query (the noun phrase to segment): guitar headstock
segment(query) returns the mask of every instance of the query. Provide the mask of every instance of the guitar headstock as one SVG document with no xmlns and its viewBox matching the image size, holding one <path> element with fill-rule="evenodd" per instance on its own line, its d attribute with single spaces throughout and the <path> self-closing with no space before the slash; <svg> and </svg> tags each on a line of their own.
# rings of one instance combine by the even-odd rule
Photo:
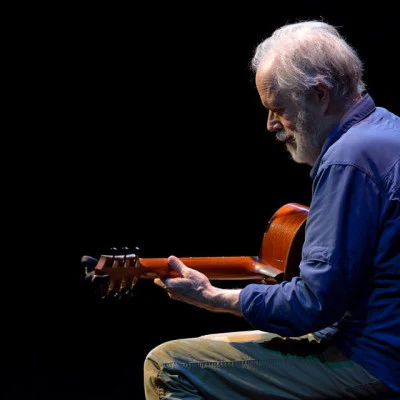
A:
<svg viewBox="0 0 400 400">
<path fill-rule="evenodd" d="M 132 289 L 133 289 L 144 270 L 140 265 L 139 256 L 139 249 L 136 247 L 134 252 L 130 252 L 129 248 L 124 247 L 120 252 L 115 248 L 111 248 L 111 254 L 104 254 L 100 256 L 94 270 L 94 276 L 99 277 L 108 278 L 103 280 L 100 291 L 101 295 L 106 298 L 115 298 L 119 299 L 132 296 Z"/>
</svg>

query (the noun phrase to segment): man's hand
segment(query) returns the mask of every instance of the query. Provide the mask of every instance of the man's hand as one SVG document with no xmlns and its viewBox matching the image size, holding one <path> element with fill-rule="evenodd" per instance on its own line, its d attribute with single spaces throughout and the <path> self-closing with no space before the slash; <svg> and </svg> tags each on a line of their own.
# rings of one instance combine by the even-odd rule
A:
<svg viewBox="0 0 400 400">
<path fill-rule="evenodd" d="M 242 317 L 239 305 L 239 297 L 240 289 L 221 289 L 213 286 L 207 276 L 198 271 L 188 267 L 180 260 L 174 256 L 169 256 L 168 261 L 170 268 L 178 273 L 181 277 L 173 278 L 169 277 L 163 278 L 155 278 L 154 283 L 165 290 L 171 299 L 178 300 L 215 312 L 228 312 Z"/>
</svg>

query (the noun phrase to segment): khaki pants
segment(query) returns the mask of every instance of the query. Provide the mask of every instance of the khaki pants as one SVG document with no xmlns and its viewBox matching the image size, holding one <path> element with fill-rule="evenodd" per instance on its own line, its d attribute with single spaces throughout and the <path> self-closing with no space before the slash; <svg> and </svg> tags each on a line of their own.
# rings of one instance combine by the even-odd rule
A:
<svg viewBox="0 0 400 400">
<path fill-rule="evenodd" d="M 348 359 L 334 346 L 327 341 L 318 338 L 311 334 L 295 338 L 286 338 L 260 331 L 245 331 L 206 335 L 198 338 L 180 339 L 167 342 L 156 347 L 147 355 L 144 365 L 144 379 L 145 395 L 147 400 L 173 399 L 198 400 L 202 399 L 213 400 L 237 400 L 296 399 L 300 400 L 313 399 L 347 399 L 382 398 L 391 392 L 386 386 L 362 367 Z"/>
</svg>

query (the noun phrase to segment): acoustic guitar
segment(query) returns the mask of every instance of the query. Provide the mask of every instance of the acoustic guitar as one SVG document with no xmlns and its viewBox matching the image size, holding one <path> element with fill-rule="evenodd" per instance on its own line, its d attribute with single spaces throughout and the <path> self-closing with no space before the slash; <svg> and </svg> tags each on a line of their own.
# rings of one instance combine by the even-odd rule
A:
<svg viewBox="0 0 400 400">
<path fill-rule="evenodd" d="M 274 284 L 290 279 L 300 273 L 298 268 L 301 257 L 301 251 L 304 240 L 305 222 L 308 215 L 309 207 L 296 203 L 288 203 L 277 210 L 268 222 L 263 238 L 259 256 L 232 256 L 210 257 L 179 257 L 187 266 L 203 273 L 211 280 L 250 280 L 261 283 Z M 132 289 L 139 279 L 153 279 L 157 277 L 178 276 L 176 272 L 169 268 L 167 258 L 141 258 L 137 252 L 134 253 L 101 255 L 94 270 L 94 275 L 106 277 L 106 287 L 103 287 L 103 295 L 110 295 L 117 296 L 128 292 Z"/>
</svg>

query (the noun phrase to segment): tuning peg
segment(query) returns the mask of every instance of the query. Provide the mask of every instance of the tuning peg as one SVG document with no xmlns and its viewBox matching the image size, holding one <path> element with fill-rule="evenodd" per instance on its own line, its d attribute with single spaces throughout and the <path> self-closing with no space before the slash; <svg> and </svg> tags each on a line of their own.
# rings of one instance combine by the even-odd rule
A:
<svg viewBox="0 0 400 400">
<path fill-rule="evenodd" d="M 128 300 L 133 298 L 134 296 L 134 287 L 136 283 L 138 280 L 135 276 L 130 283 L 124 288 L 123 294 L 123 298 Z"/>
<path fill-rule="evenodd" d="M 140 251 L 139 247 L 136 246 L 134 249 L 133 255 L 134 259 L 134 263 L 133 263 L 135 266 L 138 260 L 140 255 Z M 132 286 L 136 283 L 135 281 Z"/>
<path fill-rule="evenodd" d="M 126 258 L 127 256 L 130 252 L 130 251 L 129 247 L 122 247 L 122 250 L 121 248 L 123 255 L 124 253 L 124 263 L 126 262 Z"/>
<path fill-rule="evenodd" d="M 111 247 L 110 249 L 111 255 L 113 256 L 113 260 L 114 259 L 118 252 L 118 249 L 115 247 Z"/>
</svg>

